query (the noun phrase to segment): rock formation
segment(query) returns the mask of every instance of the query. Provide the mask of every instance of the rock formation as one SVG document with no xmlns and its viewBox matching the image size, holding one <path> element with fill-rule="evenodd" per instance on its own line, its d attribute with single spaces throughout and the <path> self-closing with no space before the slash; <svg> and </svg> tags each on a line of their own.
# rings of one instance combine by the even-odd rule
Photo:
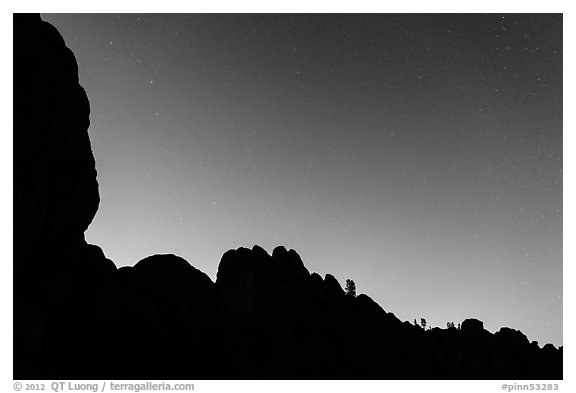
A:
<svg viewBox="0 0 576 393">
<path fill-rule="evenodd" d="M 220 262 L 216 282 L 175 255 L 153 255 L 130 267 L 116 268 L 99 247 L 85 243 L 83 234 L 96 213 L 99 200 L 95 166 L 88 135 L 89 102 L 79 83 L 75 58 L 55 28 L 34 15 L 15 14 L 14 23 L 14 379 L 482 379 L 562 379 L 562 349 L 530 343 L 521 332 L 506 327 L 493 334 L 485 330 L 481 321 L 467 319 L 460 328 L 425 330 L 400 320 L 365 295 L 347 296 L 334 276 L 309 273 L 296 251 L 278 247 L 270 255 L 258 246 L 227 251 Z"/>
<path fill-rule="evenodd" d="M 90 286 L 95 285 L 115 270 L 113 263 L 106 259 L 99 248 L 85 243 L 83 234 L 97 211 L 99 200 L 95 166 L 87 130 L 89 125 L 89 103 L 84 89 L 79 85 L 76 59 L 55 28 L 33 14 L 14 14 L 14 328 L 15 374 L 40 377 L 44 372 L 28 374 L 26 370 L 49 370 L 46 353 L 48 346 L 46 334 L 52 327 L 51 323 L 77 296 L 90 295 Z"/>
</svg>

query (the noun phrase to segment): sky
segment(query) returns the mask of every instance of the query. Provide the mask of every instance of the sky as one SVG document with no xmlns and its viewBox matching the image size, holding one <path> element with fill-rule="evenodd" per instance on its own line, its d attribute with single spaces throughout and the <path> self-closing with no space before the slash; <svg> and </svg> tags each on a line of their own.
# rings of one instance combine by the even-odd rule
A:
<svg viewBox="0 0 576 393">
<path fill-rule="evenodd" d="M 498 15 L 340 14 L 43 14 L 43 19 L 55 25 L 78 60 L 80 82 L 86 90 L 91 104 L 90 138 L 96 161 L 101 200 L 99 210 L 86 235 L 87 242 L 99 245 L 116 266 L 132 265 L 154 253 L 178 254 L 215 280 L 219 259 L 229 249 L 258 244 L 270 252 L 279 244 L 297 250 L 310 272 L 331 273 L 343 284 L 348 277 L 355 281 L 358 293 L 365 293 L 402 320 L 426 319 L 431 326 L 446 327 L 446 322 L 478 317 L 491 332 L 505 325 L 522 331 L 530 340 L 562 346 L 562 15 L 549 14 Z"/>
</svg>

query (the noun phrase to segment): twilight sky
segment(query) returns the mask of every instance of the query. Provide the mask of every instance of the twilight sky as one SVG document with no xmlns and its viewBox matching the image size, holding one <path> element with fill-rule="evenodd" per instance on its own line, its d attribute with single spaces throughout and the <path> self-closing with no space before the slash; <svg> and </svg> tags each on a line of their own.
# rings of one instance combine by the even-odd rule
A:
<svg viewBox="0 0 576 393">
<path fill-rule="evenodd" d="M 432 15 L 352 14 L 348 15 L 102 14 L 43 14 L 43 18 L 56 26 L 78 59 L 80 78 L 92 105 L 90 135 L 97 164 L 101 206 L 85 238 L 98 246 L 119 266 L 132 265 L 155 252 L 179 254 L 214 280 L 221 255 L 230 248 L 259 244 L 270 252 L 277 244 L 296 249 L 310 271 L 333 274 L 342 282 L 351 277 L 359 289 L 404 321 L 424 317 L 434 327 L 476 316 L 490 331 L 506 325 L 523 331 L 530 339 L 562 346 L 562 15 Z"/>
</svg>

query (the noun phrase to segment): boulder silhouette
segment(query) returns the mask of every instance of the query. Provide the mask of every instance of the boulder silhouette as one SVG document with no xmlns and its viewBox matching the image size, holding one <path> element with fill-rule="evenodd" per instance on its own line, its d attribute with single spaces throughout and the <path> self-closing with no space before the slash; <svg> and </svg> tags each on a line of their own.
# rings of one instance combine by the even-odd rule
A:
<svg viewBox="0 0 576 393">
<path fill-rule="evenodd" d="M 134 266 L 119 269 L 114 284 L 110 287 L 107 307 L 108 317 L 125 330 L 127 334 L 111 338 L 110 353 L 110 361 L 113 366 L 110 374 L 115 378 L 144 379 L 180 378 L 185 375 L 190 379 L 217 378 L 219 370 L 228 362 L 220 359 L 221 354 L 227 351 L 226 330 L 230 324 L 226 320 L 222 302 L 214 284 L 206 274 L 193 267 L 182 258 L 172 255 L 156 255 L 143 259 Z"/>
<path fill-rule="evenodd" d="M 321 287 L 321 292 L 322 296 L 329 298 L 335 298 L 346 295 L 341 286 L 334 276 L 330 274 L 326 274 L 323 283 Z"/>
<path fill-rule="evenodd" d="M 481 332 L 485 330 L 484 329 L 483 322 L 473 318 L 471 318 L 463 321 L 461 325 L 461 329 L 463 333 L 470 334 L 481 334 Z"/>
<path fill-rule="evenodd" d="M 117 268 L 98 246 L 86 244 L 83 235 L 98 209 L 99 200 L 95 164 L 88 135 L 89 105 L 86 94 L 79 84 L 76 60 L 56 29 L 36 15 L 14 14 L 14 379 L 22 379 L 466 379 L 562 379 L 563 349 L 547 344 L 542 348 L 515 329 L 503 328 L 494 334 L 484 329 L 482 321 L 467 318 L 459 329 L 423 329 L 398 319 L 365 294 L 346 296 L 339 281 L 332 274 L 309 273 L 298 253 L 279 245 L 270 253 L 258 246 L 227 251 L 221 258 L 215 282 L 184 259 L 174 255 L 152 255 L 129 267 Z"/>
</svg>

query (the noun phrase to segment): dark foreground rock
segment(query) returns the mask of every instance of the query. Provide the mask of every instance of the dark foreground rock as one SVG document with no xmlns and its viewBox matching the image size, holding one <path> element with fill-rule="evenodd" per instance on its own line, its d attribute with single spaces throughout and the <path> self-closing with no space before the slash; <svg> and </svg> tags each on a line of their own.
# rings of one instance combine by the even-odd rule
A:
<svg viewBox="0 0 576 393">
<path fill-rule="evenodd" d="M 296 251 L 278 247 L 270 255 L 258 246 L 227 251 L 220 262 L 216 282 L 181 258 L 170 254 L 147 257 L 132 267 L 116 268 L 99 247 L 85 243 L 83 234 L 96 213 L 99 200 L 95 166 L 88 135 L 89 103 L 78 81 L 76 60 L 57 31 L 37 15 L 14 15 L 14 379 L 534 379 L 562 379 L 562 349 L 530 343 L 521 332 L 506 327 L 493 334 L 485 330 L 481 321 L 470 319 L 463 322 L 461 328 L 425 330 L 400 320 L 365 295 L 348 296 L 333 275 L 310 274 Z"/>
</svg>

